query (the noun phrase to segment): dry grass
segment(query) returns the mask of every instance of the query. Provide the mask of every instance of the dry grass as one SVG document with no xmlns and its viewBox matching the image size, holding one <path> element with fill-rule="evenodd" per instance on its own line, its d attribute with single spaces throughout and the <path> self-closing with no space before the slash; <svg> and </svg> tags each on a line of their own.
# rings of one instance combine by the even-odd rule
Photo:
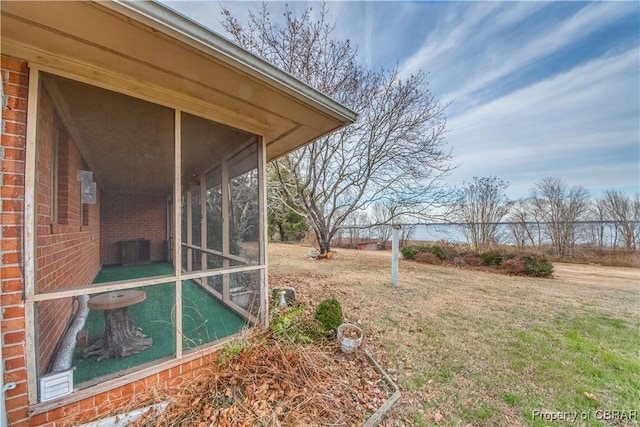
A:
<svg viewBox="0 0 640 427">
<path fill-rule="evenodd" d="M 395 377 L 403 392 L 401 404 L 385 422 L 389 425 L 538 425 L 531 415 L 533 409 L 555 408 L 561 410 L 591 408 L 579 388 L 599 394 L 599 409 L 634 409 L 629 402 L 640 400 L 640 362 L 632 362 L 640 356 L 639 310 L 640 272 L 636 269 L 567 264 L 555 264 L 555 279 L 517 277 L 404 261 L 400 262 L 400 287 L 390 288 L 390 252 L 370 252 L 338 249 L 332 261 L 314 261 L 306 258 L 307 248 L 295 245 L 271 244 L 269 249 L 270 285 L 291 285 L 297 289 L 302 300 L 311 305 L 333 295 L 342 303 L 346 319 L 361 325 L 365 331 L 366 345 Z M 573 357 L 598 358 L 598 340 L 612 340 L 602 345 L 621 346 L 611 357 L 621 366 L 627 366 L 632 372 L 617 376 L 604 375 L 610 384 L 573 376 L 590 376 L 589 368 L 582 374 L 582 359 L 565 362 Z M 575 351 L 571 338 L 598 329 L 604 325 L 593 350 Z M 551 382 L 545 372 L 558 377 Z"/>
</svg>

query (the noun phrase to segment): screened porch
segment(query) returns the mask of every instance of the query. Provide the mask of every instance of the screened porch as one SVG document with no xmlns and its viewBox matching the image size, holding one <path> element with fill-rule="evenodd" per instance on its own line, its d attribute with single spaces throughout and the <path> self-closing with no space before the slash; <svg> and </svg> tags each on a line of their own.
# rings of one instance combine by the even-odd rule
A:
<svg viewBox="0 0 640 427">
<path fill-rule="evenodd" d="M 81 389 L 129 373 L 147 369 L 221 342 L 246 327 L 261 324 L 265 321 L 264 184 L 263 140 L 257 135 L 152 102 L 52 74 L 42 73 L 38 103 L 38 199 L 36 239 L 36 337 L 34 345 L 39 378 L 60 371 L 73 371 L 73 389 Z M 118 336 L 118 328 L 125 328 L 126 341 L 114 344 L 111 335 Z M 109 321 L 111 315 L 121 318 Z"/>
</svg>

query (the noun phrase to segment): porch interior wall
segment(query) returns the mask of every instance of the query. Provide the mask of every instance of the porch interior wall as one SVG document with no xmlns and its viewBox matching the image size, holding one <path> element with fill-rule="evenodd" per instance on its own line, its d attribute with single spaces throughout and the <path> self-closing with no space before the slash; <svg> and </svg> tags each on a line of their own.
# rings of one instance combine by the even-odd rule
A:
<svg viewBox="0 0 640 427">
<path fill-rule="evenodd" d="M 119 246 L 119 241 L 142 239 L 150 239 L 151 261 L 167 261 L 167 246 L 166 248 L 167 232 L 167 200 L 165 196 L 113 193 L 104 192 L 102 196 L 101 221 L 101 261 L 102 265 L 117 264 L 121 263 L 121 254 Z"/>
<path fill-rule="evenodd" d="M 43 89 L 39 102 L 37 146 L 37 236 L 36 251 L 37 269 L 36 273 L 38 292 L 49 291 L 91 283 L 100 269 L 99 253 L 100 225 L 99 207 L 100 201 L 98 196 L 98 203 L 84 208 L 89 217 L 83 226 L 82 214 L 83 206 L 80 201 L 80 183 L 77 179 L 77 171 L 83 168 L 84 162 L 76 144 L 66 131 L 60 127 L 52 100 Z M 73 298 L 65 298 L 41 303 L 38 307 L 37 328 L 39 339 L 38 374 L 46 373 L 49 362 L 74 312 Z M 57 169 L 55 163 L 53 145 L 58 140 L 57 161 Z M 53 202 L 52 197 L 57 197 L 58 215 L 54 215 Z M 53 176 L 57 175 L 57 187 Z"/>
</svg>

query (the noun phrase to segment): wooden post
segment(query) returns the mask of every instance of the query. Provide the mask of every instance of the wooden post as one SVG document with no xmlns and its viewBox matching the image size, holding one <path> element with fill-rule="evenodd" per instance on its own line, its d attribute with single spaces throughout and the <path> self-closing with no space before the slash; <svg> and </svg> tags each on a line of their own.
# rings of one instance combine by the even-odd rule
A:
<svg viewBox="0 0 640 427">
<path fill-rule="evenodd" d="M 206 174 L 200 174 L 200 227 L 201 231 L 200 242 L 200 246 L 205 249 L 208 249 L 207 234 L 207 189 Z M 205 251 L 201 251 L 201 270 L 204 271 L 208 270 L 207 259 L 207 254 Z M 207 279 L 201 279 L 201 283 L 206 283 Z"/>
<path fill-rule="evenodd" d="M 392 262 L 391 283 L 392 287 L 397 287 L 398 285 L 399 256 L 399 231 L 401 228 L 401 224 L 392 224 Z"/>
<path fill-rule="evenodd" d="M 182 358 L 182 336 L 183 331 L 182 318 L 182 244 L 182 203 L 183 185 L 181 177 L 182 173 L 182 112 L 176 108 L 174 115 L 174 165 L 173 220 L 174 272 L 176 277 L 175 286 L 175 324 L 176 339 L 175 344 L 176 358 Z"/>
<path fill-rule="evenodd" d="M 24 306 L 26 324 L 25 352 L 27 371 L 27 391 L 29 403 L 33 404 L 37 403 L 37 388 L 36 357 L 37 351 L 34 321 L 36 314 L 36 303 L 30 300 L 37 292 L 36 274 L 37 268 L 37 259 L 36 255 L 37 237 L 36 227 L 37 221 L 36 187 L 37 171 L 37 140 L 38 106 L 40 83 L 40 70 L 30 63 L 28 94 L 25 163 L 24 218 L 24 227 L 23 256 L 24 268 L 23 272 L 26 302 Z"/>
<path fill-rule="evenodd" d="M 222 160 L 221 167 L 222 213 L 222 242 L 223 264 L 223 268 L 228 268 L 230 265 L 229 260 L 226 256 L 230 255 L 230 229 L 231 225 L 230 218 L 231 213 L 230 198 L 231 200 L 230 190 L 229 167 L 227 158 Z M 230 277 L 228 273 L 223 274 L 223 289 L 222 291 L 223 301 L 227 303 L 231 301 L 230 296 Z"/>
<path fill-rule="evenodd" d="M 259 215 L 260 219 L 259 224 L 260 229 L 259 238 L 259 244 L 260 250 L 259 263 L 265 267 L 260 271 L 260 310 L 258 316 L 262 326 L 265 330 L 269 328 L 269 317 L 268 312 L 269 308 L 268 287 L 268 272 L 267 247 L 268 235 L 267 200 L 266 165 L 266 143 L 264 138 L 259 137 L 257 142 L 258 158 L 258 175 L 259 197 Z"/>
<path fill-rule="evenodd" d="M 186 233 L 187 253 L 187 261 L 186 271 L 191 272 L 193 268 L 193 251 L 192 246 L 193 238 L 192 207 L 192 193 L 191 189 L 186 191 L 186 213 L 185 217 L 186 225 Z"/>
</svg>

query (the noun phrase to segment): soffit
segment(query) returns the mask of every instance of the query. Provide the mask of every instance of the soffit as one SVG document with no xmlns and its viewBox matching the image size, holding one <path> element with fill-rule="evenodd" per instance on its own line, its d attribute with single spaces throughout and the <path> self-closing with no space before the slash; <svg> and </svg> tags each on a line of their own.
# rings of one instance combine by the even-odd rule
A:
<svg viewBox="0 0 640 427">
<path fill-rule="evenodd" d="M 72 137 L 102 190 L 110 192 L 163 195 L 172 194 L 174 179 L 174 110 L 130 96 L 57 76 L 42 74 L 42 87 L 51 98 L 62 126 Z M 249 141 L 255 140 L 256 136 L 225 125 L 184 113 L 181 120 L 181 160 L 182 182 L 186 184 Z"/>
</svg>

